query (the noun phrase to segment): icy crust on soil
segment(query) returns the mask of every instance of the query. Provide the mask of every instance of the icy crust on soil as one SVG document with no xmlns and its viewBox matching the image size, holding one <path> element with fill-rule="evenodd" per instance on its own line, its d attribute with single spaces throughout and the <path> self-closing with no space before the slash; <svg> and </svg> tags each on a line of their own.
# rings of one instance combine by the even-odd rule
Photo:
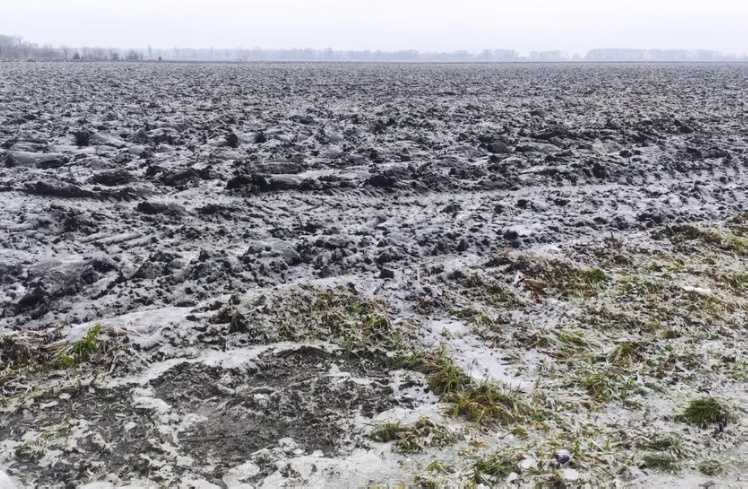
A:
<svg viewBox="0 0 748 489">
<path fill-rule="evenodd" d="M 2 63 L 0 67 L 0 384 L 0 488 L 84 488 L 469 487 L 671 487 L 710 485 L 739 488 L 746 483 L 746 385 L 748 144 L 745 121 L 746 65 L 370 65 L 30 64 Z M 709 398 L 725 411 L 697 426 L 682 416 L 692 401 Z"/>
<path fill-rule="evenodd" d="M 241 66 L 169 65 L 1 65 L 0 186 L 5 201 L 0 213 L 3 290 L 0 299 L 3 324 L 26 328 L 68 321 L 83 322 L 157 305 L 190 305 L 215 295 L 302 278 L 396 269 L 413 260 L 468 252 L 484 254 L 501 245 L 532 245 L 659 224 L 719 218 L 738 208 L 745 197 L 744 66 L 415 66 L 263 65 Z M 82 133 L 85 147 L 74 144 Z"/>
</svg>

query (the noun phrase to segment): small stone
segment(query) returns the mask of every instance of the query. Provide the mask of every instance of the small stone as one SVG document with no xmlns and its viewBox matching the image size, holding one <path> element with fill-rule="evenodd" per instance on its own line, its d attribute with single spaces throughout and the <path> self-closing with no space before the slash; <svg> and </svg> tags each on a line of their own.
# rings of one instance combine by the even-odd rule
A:
<svg viewBox="0 0 748 489">
<path fill-rule="evenodd" d="M 565 449 L 561 449 L 556 452 L 554 456 L 556 461 L 560 464 L 564 465 L 568 464 L 571 460 L 571 454 L 569 451 Z"/>
<path fill-rule="evenodd" d="M 689 286 L 682 286 L 683 290 L 687 292 L 691 292 L 702 296 L 709 296 L 713 295 L 713 294 L 712 290 L 708 288 Z"/>
</svg>

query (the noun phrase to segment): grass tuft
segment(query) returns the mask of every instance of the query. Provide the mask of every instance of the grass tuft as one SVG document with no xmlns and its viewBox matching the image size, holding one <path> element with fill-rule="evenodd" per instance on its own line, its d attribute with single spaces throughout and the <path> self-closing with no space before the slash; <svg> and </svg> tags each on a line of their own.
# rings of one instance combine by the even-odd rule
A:
<svg viewBox="0 0 748 489">
<path fill-rule="evenodd" d="M 473 478 L 476 483 L 480 483 L 493 484 L 508 477 L 512 472 L 519 473 L 520 471 L 519 463 L 521 460 L 516 454 L 509 451 L 501 451 L 476 461 L 473 467 Z"/>
<path fill-rule="evenodd" d="M 425 355 L 418 358 L 410 358 L 411 367 L 421 371 L 428 375 L 428 382 L 429 386 L 434 393 L 441 396 L 450 395 L 456 392 L 464 390 L 471 382 L 470 378 L 458 367 L 448 355 L 445 348 L 441 348 L 436 354 L 430 355 Z"/>
<path fill-rule="evenodd" d="M 642 441 L 639 445 L 640 448 L 652 451 L 668 451 L 679 455 L 683 453 L 683 444 L 681 438 L 675 433 L 666 433 L 657 435 L 650 439 Z"/>
<path fill-rule="evenodd" d="M 642 360 L 644 356 L 643 354 L 645 347 L 644 343 L 633 341 L 624 341 L 615 348 L 609 356 L 609 361 L 615 365 L 620 366 L 628 366 L 635 362 Z"/>
<path fill-rule="evenodd" d="M 731 418 L 731 414 L 728 408 L 723 404 L 714 398 L 708 397 L 690 401 L 684 412 L 676 416 L 676 420 L 700 427 L 705 428 L 713 424 L 726 425 Z"/>
<path fill-rule="evenodd" d="M 391 422 L 385 423 L 375 428 L 369 435 L 372 440 L 380 442 L 388 442 L 395 441 L 395 450 L 401 453 L 417 453 L 422 452 L 425 448 L 444 447 L 452 444 L 458 439 L 455 435 L 451 433 L 444 427 L 435 423 L 427 417 L 422 417 L 413 426 L 403 426 L 398 422 Z"/>
<path fill-rule="evenodd" d="M 741 236 L 732 232 L 721 232 L 711 229 L 704 229 L 691 225 L 679 225 L 667 227 L 653 236 L 656 239 L 668 238 L 675 246 L 682 246 L 687 243 L 697 241 L 715 247 L 724 251 L 734 253 L 740 256 L 746 256 L 748 253 L 748 240 Z"/>
<path fill-rule="evenodd" d="M 679 469 L 679 460 L 673 455 L 667 453 L 657 452 L 653 452 L 651 453 L 645 453 L 642 457 L 642 467 L 664 472 L 676 473 Z"/>
<path fill-rule="evenodd" d="M 467 388 L 455 393 L 450 396 L 450 400 L 453 404 L 451 413 L 456 416 L 461 415 L 474 422 L 483 423 L 495 422 L 505 426 L 525 420 L 533 414 L 533 410 L 521 399 L 518 393 L 500 388 L 495 384 L 486 382 L 475 385 L 471 385 Z"/>
<path fill-rule="evenodd" d="M 431 389 L 438 395 L 450 395 L 463 390 L 470 383 L 470 379 L 454 364 L 452 360 L 445 356 L 441 356 L 437 364 L 434 364 L 435 369 L 428 378 L 428 382 Z"/>
<path fill-rule="evenodd" d="M 369 434 L 369 438 L 375 441 L 385 443 L 398 439 L 400 432 L 404 429 L 399 422 L 387 422 L 378 426 Z"/>
<path fill-rule="evenodd" d="M 725 469 L 723 464 L 719 460 L 710 459 L 709 460 L 705 460 L 699 463 L 697 467 L 700 472 L 705 475 L 710 476 L 717 476 L 723 473 Z"/>
<path fill-rule="evenodd" d="M 719 280 L 722 282 L 735 292 L 740 294 L 748 292 L 748 272 L 736 272 L 734 273 L 724 274 L 719 277 Z"/>
<path fill-rule="evenodd" d="M 598 268 L 580 268 L 561 261 L 554 260 L 545 263 L 535 275 L 536 278 L 541 280 L 564 296 L 569 296 L 586 297 L 595 296 L 610 280 L 607 274 L 602 270 Z"/>
<path fill-rule="evenodd" d="M 623 400 L 628 399 L 630 394 L 635 391 L 636 387 L 633 377 L 624 370 L 613 366 L 598 367 L 589 365 L 580 368 L 573 382 L 583 387 L 590 398 L 599 403 L 605 403 L 615 400 Z"/>
<path fill-rule="evenodd" d="M 471 421 L 484 424 L 496 423 L 507 425 L 541 415 L 540 411 L 532 407 L 522 399 L 520 393 L 506 389 L 492 382 L 484 382 L 476 383 L 458 367 L 443 348 L 434 354 L 417 355 L 413 354 L 399 361 L 399 365 L 423 372 L 427 377 L 427 382 L 434 393 L 440 396 L 442 400 L 451 404 L 450 414 L 454 416 L 463 416 Z"/>
<path fill-rule="evenodd" d="M 96 325 L 88 330 L 82 339 L 74 343 L 56 355 L 55 363 L 61 368 L 71 368 L 86 362 L 99 350 L 100 345 L 99 336 L 102 330 L 102 325 Z"/>
</svg>

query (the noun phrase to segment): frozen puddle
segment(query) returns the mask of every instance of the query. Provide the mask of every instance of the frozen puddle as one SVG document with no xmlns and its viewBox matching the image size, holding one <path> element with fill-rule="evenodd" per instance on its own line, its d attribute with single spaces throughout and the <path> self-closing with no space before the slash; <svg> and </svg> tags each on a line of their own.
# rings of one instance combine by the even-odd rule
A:
<svg viewBox="0 0 748 489">
<path fill-rule="evenodd" d="M 513 388 L 528 392 L 533 389 L 533 382 L 528 379 L 524 379 L 510 372 L 512 364 L 502 360 L 500 352 L 493 350 L 480 338 L 471 332 L 469 328 L 463 321 L 447 319 L 433 320 L 426 323 L 426 342 L 428 347 L 437 348 L 443 345 L 447 348 L 450 358 L 464 371 L 474 379 L 480 381 L 488 380 L 504 384 Z"/>
</svg>

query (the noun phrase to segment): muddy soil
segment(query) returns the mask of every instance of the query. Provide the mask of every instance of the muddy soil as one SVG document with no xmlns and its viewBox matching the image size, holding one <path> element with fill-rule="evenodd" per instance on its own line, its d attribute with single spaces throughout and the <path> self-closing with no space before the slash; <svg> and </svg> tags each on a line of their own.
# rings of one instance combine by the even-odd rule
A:
<svg viewBox="0 0 748 489">
<path fill-rule="evenodd" d="M 746 426 L 748 130 L 748 64 L 534 64 L 530 65 L 1 63 L 0 79 L 0 483 L 19 488 L 502 487 L 740 487 L 747 482 Z M 716 415 L 695 422 L 693 405 Z"/>
</svg>

